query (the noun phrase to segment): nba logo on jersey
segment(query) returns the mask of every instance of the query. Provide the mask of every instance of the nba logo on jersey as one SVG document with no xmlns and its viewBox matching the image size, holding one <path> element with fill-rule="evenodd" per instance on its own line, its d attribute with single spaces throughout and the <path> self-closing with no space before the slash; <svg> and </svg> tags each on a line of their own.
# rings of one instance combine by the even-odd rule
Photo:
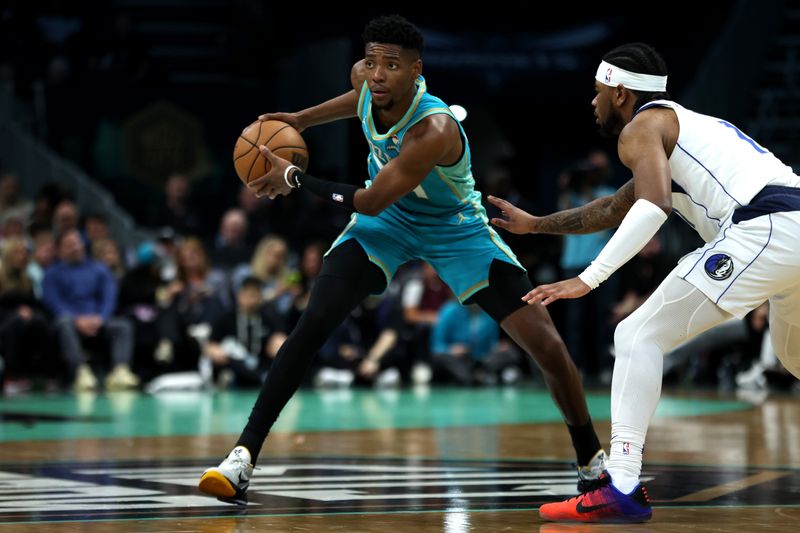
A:
<svg viewBox="0 0 800 533">
<path fill-rule="evenodd" d="M 612 72 L 613 72 L 611 68 L 608 68 L 605 75 L 605 80 L 606 82 L 610 82 L 611 80 Z"/>
<path fill-rule="evenodd" d="M 715 280 L 724 280 L 730 277 L 734 269 L 732 258 L 728 255 L 723 253 L 719 253 L 713 255 L 706 260 L 705 265 L 705 270 L 709 277 Z"/>
</svg>

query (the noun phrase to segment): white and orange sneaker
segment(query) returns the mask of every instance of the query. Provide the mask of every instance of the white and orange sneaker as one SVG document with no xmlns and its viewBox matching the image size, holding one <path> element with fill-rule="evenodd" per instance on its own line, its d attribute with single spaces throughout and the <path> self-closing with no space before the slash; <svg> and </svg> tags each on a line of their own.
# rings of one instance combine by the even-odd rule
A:
<svg viewBox="0 0 800 533">
<path fill-rule="evenodd" d="M 254 467 L 251 463 L 251 453 L 243 446 L 236 446 L 218 467 L 213 467 L 204 471 L 200 479 L 198 486 L 201 492 L 217 497 L 220 501 L 240 505 L 247 505 L 247 491 Z"/>
</svg>

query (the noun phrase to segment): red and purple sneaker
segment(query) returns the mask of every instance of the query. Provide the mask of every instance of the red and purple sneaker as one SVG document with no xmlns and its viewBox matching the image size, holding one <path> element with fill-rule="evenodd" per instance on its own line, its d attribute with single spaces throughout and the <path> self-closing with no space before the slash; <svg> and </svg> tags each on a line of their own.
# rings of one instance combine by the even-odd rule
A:
<svg viewBox="0 0 800 533">
<path fill-rule="evenodd" d="M 631 494 L 627 495 L 621 492 L 611 484 L 609 475 L 604 473 L 602 477 L 605 482 L 602 486 L 594 490 L 561 502 L 544 504 L 539 508 L 539 514 L 542 519 L 549 521 L 567 521 L 613 523 L 632 523 L 649 521 L 652 515 L 652 509 L 645 487 L 640 483 Z"/>
</svg>

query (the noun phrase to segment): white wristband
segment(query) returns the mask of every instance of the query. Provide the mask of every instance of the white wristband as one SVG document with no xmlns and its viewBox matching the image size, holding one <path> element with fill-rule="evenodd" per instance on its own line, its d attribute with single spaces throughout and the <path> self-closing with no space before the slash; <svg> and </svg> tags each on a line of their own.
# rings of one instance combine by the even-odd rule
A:
<svg viewBox="0 0 800 533">
<path fill-rule="evenodd" d="M 300 170 L 298 166 L 291 165 L 286 168 L 286 169 L 284 173 L 284 179 L 287 185 L 288 186 L 293 189 L 299 187 L 299 185 L 292 185 L 291 181 L 289 177 L 291 173 L 295 170 Z"/>
<path fill-rule="evenodd" d="M 645 246 L 667 219 L 666 213 L 660 208 L 648 200 L 640 199 L 633 204 L 617 230 L 592 263 L 578 276 L 585 284 L 594 289 L 634 256 Z"/>
</svg>

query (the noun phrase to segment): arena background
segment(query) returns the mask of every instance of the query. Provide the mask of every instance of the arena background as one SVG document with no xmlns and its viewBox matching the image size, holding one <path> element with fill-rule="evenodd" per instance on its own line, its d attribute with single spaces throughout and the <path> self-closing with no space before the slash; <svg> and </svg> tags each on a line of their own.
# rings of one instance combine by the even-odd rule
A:
<svg viewBox="0 0 800 533">
<path fill-rule="evenodd" d="M 422 61 L 429 90 L 449 104 L 464 106 L 478 189 L 510 197 L 537 215 L 557 210 L 575 177 L 598 170 L 590 155 L 599 149 L 608 155 L 607 184 L 615 188 L 630 178 L 617 159 L 614 141 L 599 137 L 592 115 L 593 76 L 601 55 L 623 42 L 646 41 L 662 53 L 669 68 L 669 93 L 686 107 L 729 120 L 798 171 L 800 163 L 800 4 L 787 0 L 566 3 L 545 6 L 533 2 L 316 4 L 249 0 L 121 0 L 94 2 L 0 0 L 0 176 L 13 176 L 26 202 L 52 217 L 59 201 L 74 201 L 82 219 L 98 217 L 108 225 L 128 273 L 158 244 L 191 235 L 164 224 L 166 182 L 177 173 L 188 178 L 190 210 L 198 216 L 191 230 L 214 259 L 223 215 L 244 202 L 231 160 L 234 142 L 243 128 L 265 111 L 296 111 L 348 91 L 350 66 L 363 56 L 362 28 L 373 16 L 400 13 L 419 26 L 427 42 Z M 253 486 L 249 515 L 202 497 L 195 489 L 198 474 L 226 454 L 244 423 L 257 391 L 208 376 L 190 392 L 172 382 L 163 394 L 147 387 L 159 373 L 158 337 L 137 345 L 133 367 L 141 381 L 129 391 L 76 392 L 56 349 L 36 356 L 31 375 L 4 371 L 0 423 L 0 529 L 66 531 L 79 526 L 93 531 L 222 530 L 409 531 L 595 531 L 581 526 L 563 530 L 538 522 L 537 505 L 571 495 L 573 471 L 567 434 L 534 366 L 521 363 L 519 380 L 465 388 L 437 382 L 419 388 L 408 374 L 387 390 L 319 385 L 312 376 L 284 413 L 264 450 L 262 479 Z M 789 531 L 798 527 L 800 413 L 796 380 L 775 368 L 758 368 L 765 322 L 756 315 L 730 343 L 696 347 L 669 362 L 662 402 L 651 429 L 644 472 L 655 498 L 655 522 L 630 531 Z M 331 243 L 350 215 L 302 194 L 259 203 L 249 213 L 249 251 L 264 234 L 279 234 L 288 244 L 288 264 L 299 277 L 307 247 Z M 366 145 L 356 120 L 316 127 L 305 132 L 313 175 L 359 185 L 366 178 Z M 570 338 L 591 337 L 606 352 L 626 280 L 648 277 L 629 269 L 618 276 L 602 317 L 574 319 L 563 301 L 549 307 L 560 332 Z M 536 283 L 555 281 L 563 274 L 561 237 L 505 235 Z M 603 442 L 608 442 L 609 364 L 587 345 L 572 354 L 583 372 L 591 411 Z M 659 233 L 659 247 L 647 268 L 670 265 L 701 242 L 675 215 Z M 38 245 L 32 225 L 21 224 L 0 205 L 0 245 L 21 237 L 33 255 Z M 409 268 L 389 295 L 400 300 L 404 283 L 423 275 Z M 413 327 L 404 330 L 407 356 L 420 346 Z M 366 489 L 355 480 L 386 483 Z M 190 367 L 203 358 L 201 342 Z M 109 370 L 108 361 L 99 363 L 98 376 Z"/>
</svg>

